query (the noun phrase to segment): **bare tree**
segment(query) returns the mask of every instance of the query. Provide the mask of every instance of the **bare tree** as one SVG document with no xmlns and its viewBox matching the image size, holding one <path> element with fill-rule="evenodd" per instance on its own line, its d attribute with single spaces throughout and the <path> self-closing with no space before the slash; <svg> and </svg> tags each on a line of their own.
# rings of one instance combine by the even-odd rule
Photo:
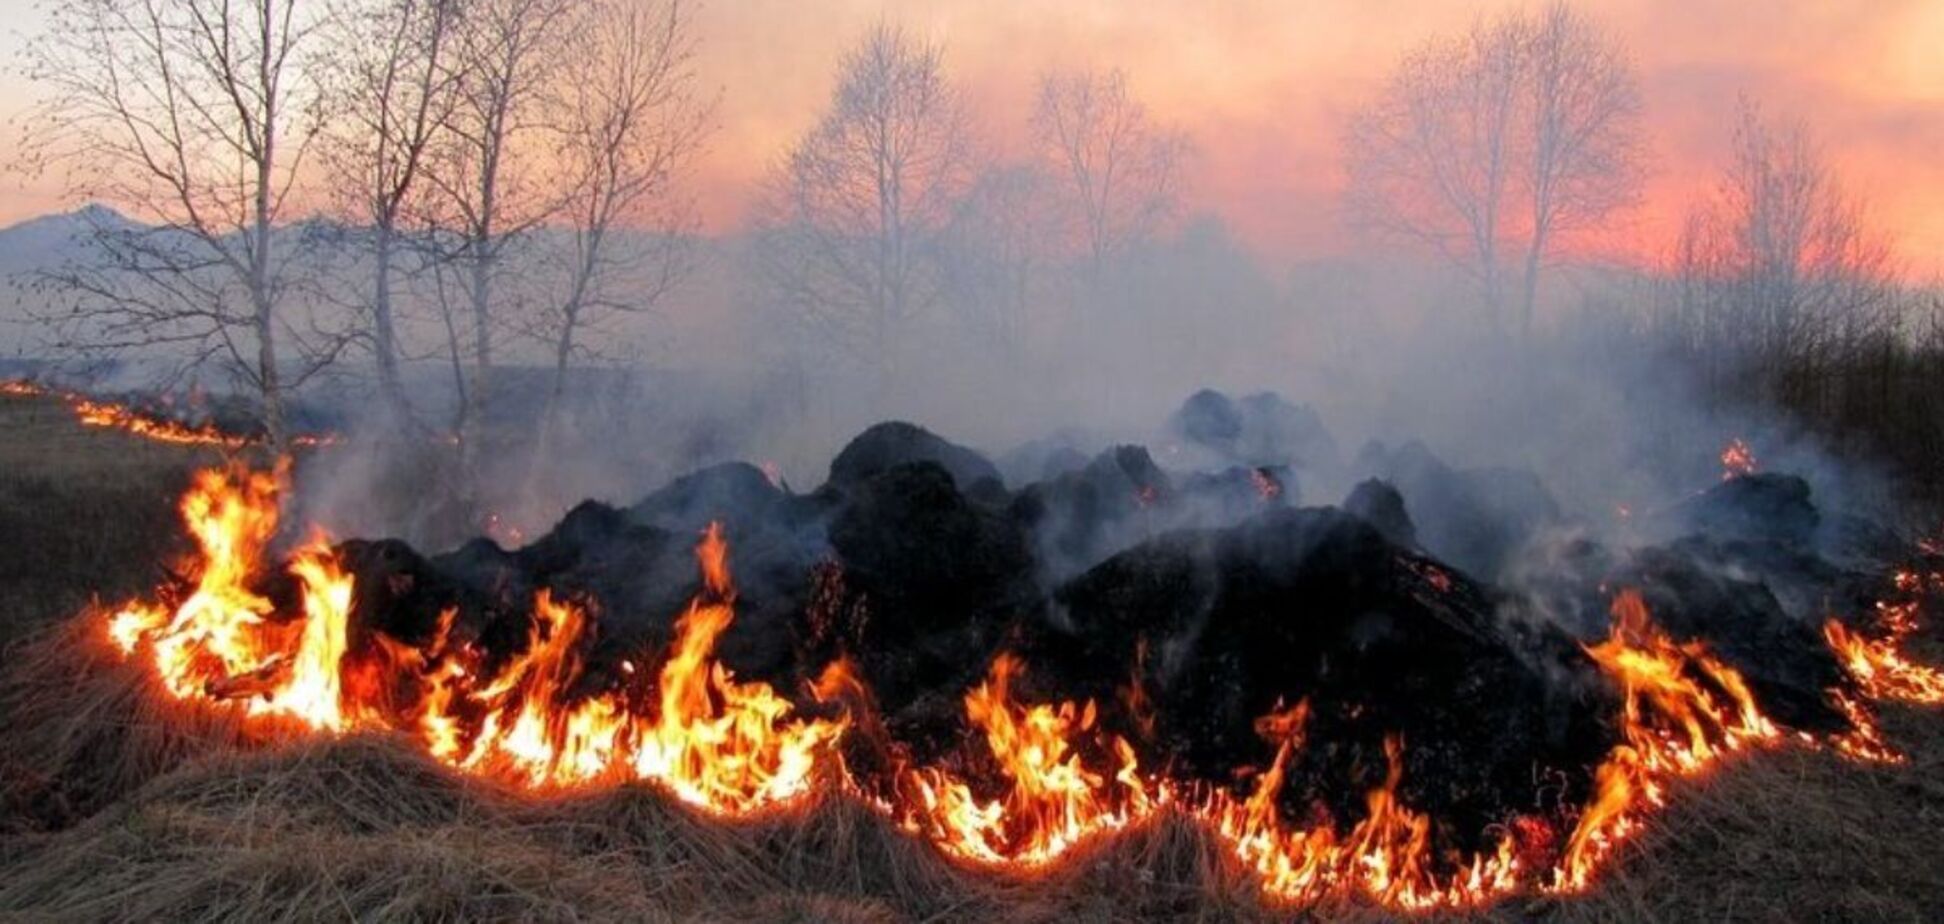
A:
<svg viewBox="0 0 1944 924">
<path fill-rule="evenodd" d="M 678 170 L 703 140 L 710 108 L 698 100 L 692 66 L 693 47 L 688 9 L 681 0 L 596 0 L 578 34 L 566 75 L 562 106 L 566 116 L 559 162 L 572 181 L 563 209 L 565 293 L 540 314 L 536 331 L 551 348 L 553 369 L 541 445 L 548 444 L 566 385 L 568 369 L 584 334 L 613 316 L 650 310 L 686 275 L 691 212 L 674 188 Z"/>
<path fill-rule="evenodd" d="M 1130 95 L 1123 72 L 1116 71 L 1051 73 L 1042 76 L 1032 123 L 1051 172 L 1060 179 L 1092 277 L 1097 280 L 1105 262 L 1133 241 L 1145 236 L 1178 208 L 1181 162 L 1188 145 L 1184 134 L 1153 122 L 1142 104 Z"/>
<path fill-rule="evenodd" d="M 549 95 L 565 59 L 577 4 L 572 0 L 466 0 L 456 35 L 457 100 L 425 178 L 437 191 L 440 227 L 437 236 L 449 249 L 439 271 L 452 270 L 456 294 L 440 278 L 440 303 L 461 388 L 456 425 L 469 456 L 476 452 L 477 426 L 491 398 L 491 379 L 504 296 L 498 289 L 511 245 L 556 213 L 560 196 L 546 162 L 556 126 L 547 123 Z M 448 293 L 461 299 L 456 312 Z"/>
<path fill-rule="evenodd" d="M 959 93 L 945 80 L 941 48 L 915 39 L 893 25 L 880 25 L 842 59 L 831 105 L 813 129 L 790 150 L 771 181 L 758 215 L 758 262 L 775 297 L 811 335 L 874 365 L 882 376 L 895 370 L 902 329 L 938 301 L 933 248 L 969 181 L 969 129 Z"/>
<path fill-rule="evenodd" d="M 1564 3 L 1553 3 L 1531 28 L 1526 50 L 1526 132 L 1522 180 L 1528 213 L 1520 321 L 1523 336 L 1531 337 L 1539 273 L 1559 237 L 1601 222 L 1618 210 L 1636 204 L 1643 175 L 1639 137 L 1639 94 L 1630 64 L 1619 44 L 1596 24 Z"/>
<path fill-rule="evenodd" d="M 1726 375 L 1787 376 L 1766 381 L 1764 397 L 1806 406 L 1828 382 L 1825 373 L 1900 324 L 1900 287 L 1887 240 L 1866 225 L 1862 204 L 1844 189 L 1815 141 L 1801 123 L 1772 124 L 1753 104 L 1744 103 L 1735 132 L 1732 158 L 1715 197 L 1689 217 L 1674 255 L 1670 312 L 1684 341 L 1698 354 L 1718 387 Z"/>
<path fill-rule="evenodd" d="M 1567 5 L 1554 4 L 1536 19 L 1517 11 L 1475 25 L 1460 37 L 1435 39 L 1409 53 L 1393 71 L 1378 98 L 1350 121 L 1345 138 L 1348 208 L 1355 219 L 1378 231 L 1426 244 L 1467 271 L 1478 284 L 1491 324 L 1505 327 L 1507 254 L 1520 253 L 1523 265 L 1517 325 L 1529 337 L 1541 270 L 1569 232 L 1595 224 L 1635 201 L 1641 178 L 1638 136 L 1638 92 L 1629 61 L 1615 41 Z"/>
<path fill-rule="evenodd" d="M 333 83 L 334 118 L 326 129 L 322 156 L 336 182 L 332 189 L 368 244 L 371 275 L 369 335 L 382 394 L 391 413 L 401 422 L 411 418 L 399 371 L 400 352 L 394 282 L 408 208 L 422 196 L 422 178 L 431 150 L 455 108 L 461 72 L 455 67 L 453 42 L 462 0 L 340 0 L 328 19 L 329 70 Z"/>
<path fill-rule="evenodd" d="M 35 163 L 67 165 L 75 194 L 129 211 L 135 222 L 96 222 L 90 262 L 50 273 L 45 282 L 71 298 L 68 317 L 90 348 L 166 347 L 185 353 L 191 363 L 221 358 L 258 394 L 270 443 L 279 451 L 286 445 L 285 394 L 336 354 L 342 342 L 328 337 L 309 341 L 281 315 L 293 282 L 278 232 L 316 127 L 318 93 L 301 60 L 311 28 L 293 0 L 61 0 L 48 8 L 48 29 L 26 52 L 28 74 L 48 91 L 28 133 Z M 305 356 L 294 375 L 283 366 L 287 353 Z"/>
<path fill-rule="evenodd" d="M 1020 361 L 1027 338 L 1028 310 L 1034 298 L 1042 262 L 1055 250 L 1059 236 L 1055 210 L 1046 207 L 1056 190 L 1056 180 L 1034 164 L 1009 164 L 984 170 L 969 187 L 947 229 L 940 249 L 942 281 L 947 300 L 953 303 L 953 314 L 1009 361 Z"/>
</svg>

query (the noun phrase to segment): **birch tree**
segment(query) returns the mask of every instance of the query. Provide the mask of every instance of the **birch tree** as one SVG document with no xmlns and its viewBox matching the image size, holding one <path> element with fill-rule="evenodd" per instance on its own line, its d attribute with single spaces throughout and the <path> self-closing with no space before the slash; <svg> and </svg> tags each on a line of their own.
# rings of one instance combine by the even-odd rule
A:
<svg viewBox="0 0 1944 924">
<path fill-rule="evenodd" d="M 828 110 L 790 150 L 772 178 L 759 217 L 758 262 L 772 295 L 808 335 L 877 369 L 883 377 L 894 372 L 905 328 L 939 302 L 934 248 L 970 181 L 970 131 L 962 99 L 943 73 L 943 49 L 882 24 L 843 57 Z"/>
<path fill-rule="evenodd" d="M 1048 171 L 1060 180 L 1061 195 L 1074 222 L 1081 249 L 1093 277 L 1098 277 L 1105 263 L 1131 243 L 1152 233 L 1160 222 L 1174 214 L 1179 205 L 1181 162 L 1188 146 L 1185 135 L 1151 120 L 1144 105 L 1131 95 L 1123 72 L 1117 71 L 1050 73 L 1042 76 L 1032 123 Z"/>
<path fill-rule="evenodd" d="M 517 242 L 556 213 L 561 196 L 547 156 L 556 136 L 548 103 L 566 59 L 578 4 L 573 0 L 468 0 L 457 31 L 456 64 L 460 74 L 454 107 L 426 179 L 437 192 L 437 238 L 446 251 L 439 281 L 440 305 L 460 388 L 456 426 L 470 455 L 477 452 L 478 425 L 492 399 L 492 376 L 498 341 L 512 294 L 501 290 L 509 252 Z"/>
<path fill-rule="evenodd" d="M 183 364 L 220 361 L 256 393 L 269 443 L 280 452 L 286 445 L 286 393 L 337 355 L 341 339 L 310 335 L 284 316 L 294 285 L 291 255 L 277 233 L 289 213 L 320 111 L 317 86 L 305 69 L 313 27 L 298 0 L 59 0 L 46 8 L 47 30 L 25 50 L 26 72 L 47 94 L 28 126 L 29 155 L 39 168 L 65 168 L 74 195 L 124 211 L 133 221 L 95 221 L 88 256 L 44 275 L 41 282 L 65 303 L 59 327 L 74 346 L 100 350 L 159 349 Z"/>
<path fill-rule="evenodd" d="M 582 338 L 611 318 L 651 310 L 687 273 L 689 252 L 686 237 L 692 226 L 687 201 L 678 195 L 676 178 L 704 138 L 710 108 L 701 101 L 696 90 L 689 8 L 680 0 L 596 0 L 576 37 L 559 107 L 566 118 L 558 162 L 570 184 L 562 213 L 564 227 L 557 261 L 564 272 L 564 293 L 545 306 L 535 330 L 551 351 L 552 373 L 545 418 L 548 434 L 555 427 L 572 359 L 587 347 Z"/>
<path fill-rule="evenodd" d="M 409 212 L 424 199 L 424 176 L 434 147 L 452 115 L 461 78 L 454 48 L 461 0 L 344 0 L 332 9 L 326 33 L 333 52 L 327 64 L 333 86 L 333 120 L 325 131 L 324 158 L 335 181 L 332 189 L 363 244 L 360 256 L 369 259 L 368 337 L 385 403 L 399 423 L 412 417 L 399 372 L 401 350 L 395 280 Z"/>
<path fill-rule="evenodd" d="M 1476 282 L 1490 325 L 1530 335 L 1541 272 L 1569 233 L 1594 226 L 1636 201 L 1642 177 L 1637 80 L 1624 50 L 1592 21 L 1564 4 L 1554 4 L 1536 18 L 1519 10 L 1474 25 L 1461 36 L 1436 38 L 1409 52 L 1390 74 L 1377 98 L 1350 120 L 1344 139 L 1349 213 L 1362 224 L 1384 235 L 1421 243 L 1463 269 Z M 1518 284 L 1516 306 L 1507 290 Z"/>
</svg>

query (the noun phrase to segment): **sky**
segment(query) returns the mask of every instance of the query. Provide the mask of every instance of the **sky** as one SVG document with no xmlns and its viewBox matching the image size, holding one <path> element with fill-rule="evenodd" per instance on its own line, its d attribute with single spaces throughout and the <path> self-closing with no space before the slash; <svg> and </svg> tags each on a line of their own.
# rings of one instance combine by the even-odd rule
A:
<svg viewBox="0 0 1944 924">
<path fill-rule="evenodd" d="M 731 232 L 742 222 L 757 185 L 785 147 L 812 124 L 828 98 L 839 54 L 882 17 L 944 44 L 948 67 L 998 151 L 1020 148 L 1036 73 L 1051 67 L 1121 67 L 1154 116 L 1186 130 L 1196 147 L 1189 175 L 1189 210 L 1219 215 L 1251 250 L 1274 264 L 1332 257 L 1346 247 L 1338 201 L 1338 137 L 1343 118 L 1376 90 L 1388 68 L 1410 47 L 1508 5 L 1427 0 L 905 0 L 712 0 L 697 17 L 702 85 L 719 95 L 716 129 L 692 179 L 707 231 Z M 1642 206 L 1608 229 L 1644 260 L 1666 245 L 1695 197 L 1707 195 L 1724 160 L 1737 101 L 1745 94 L 1770 112 L 1806 120 L 1853 191 L 1868 200 L 1870 219 L 1890 236 L 1907 272 L 1925 278 L 1944 274 L 1944 3 L 1934 0 L 1767 0 L 1607 0 L 1580 4 L 1620 40 L 1638 67 L 1653 168 Z M 12 163 L 20 129 L 11 120 L 32 101 L 34 88 L 17 73 L 16 51 L 38 25 L 37 0 L 0 0 L 0 54 L 12 65 L 0 82 L 0 163 Z M 53 183 L 10 172 L 0 175 L 0 224 L 65 207 Z"/>
</svg>

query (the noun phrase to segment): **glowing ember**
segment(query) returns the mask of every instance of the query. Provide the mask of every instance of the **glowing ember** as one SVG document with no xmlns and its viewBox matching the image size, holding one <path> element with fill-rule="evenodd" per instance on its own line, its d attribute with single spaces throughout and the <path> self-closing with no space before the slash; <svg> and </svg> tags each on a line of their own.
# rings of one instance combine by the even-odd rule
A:
<svg viewBox="0 0 1944 924">
<path fill-rule="evenodd" d="M 1757 469 L 1757 460 L 1752 450 L 1746 442 L 1740 438 L 1734 438 L 1725 446 L 1720 455 L 1720 460 L 1722 467 L 1722 481 L 1730 480 L 1736 477 L 1753 474 Z"/>
<path fill-rule="evenodd" d="M 1510 817 L 1491 848 L 1462 858 L 1433 847 L 1433 819 L 1400 799 L 1406 741 L 1387 737 L 1385 778 L 1365 796 L 1363 816 L 1348 827 L 1291 824 L 1278 810 L 1291 762 L 1305 748 L 1309 702 L 1276 709 L 1255 724 L 1276 755 L 1243 792 L 1183 785 L 1141 770 L 1133 746 L 1102 727 L 1092 701 L 1034 704 L 1015 695 L 1026 665 L 1004 654 L 963 701 L 967 719 L 983 740 L 984 774 L 953 765 L 896 768 L 885 795 L 872 795 L 849 775 L 835 745 L 853 724 L 881 733 L 867 690 L 841 659 L 813 685 L 817 700 L 847 710 L 838 718 L 805 718 L 769 685 L 738 681 L 713 653 L 736 612 L 728 546 L 719 527 L 709 527 L 697 547 L 702 586 L 676 624 L 674 641 L 655 671 L 625 659 L 612 683 L 594 683 L 584 658 L 600 627 L 588 605 L 543 591 L 535 595 L 524 648 L 494 664 L 466 638 L 454 610 L 443 611 L 428 641 L 410 646 L 382 636 L 358 652 L 348 645 L 355 584 L 321 535 L 288 557 L 297 602 L 289 613 L 251 588 L 263 580 L 277 523 L 277 476 L 234 469 L 200 473 L 181 508 L 201 552 L 186 571 L 192 587 L 162 603 L 132 603 L 109 616 L 105 634 L 120 651 L 151 666 L 167 695 L 263 720 L 266 733 L 384 731 L 402 736 L 448 767 L 540 792 L 636 780 L 650 782 L 705 812 L 737 816 L 791 804 L 826 781 L 866 799 L 905 829 L 953 857 L 983 866 L 1031 871 L 1054 861 L 1089 839 L 1174 811 L 1205 825 L 1275 901 L 1359 898 L 1390 909 L 1473 907 L 1517 891 L 1581 891 L 1593 882 L 1601 865 L 1665 801 L 1670 785 L 1746 748 L 1789 741 L 1761 711 L 1743 678 L 1697 642 L 1676 642 L 1653 623 L 1639 593 L 1624 590 L 1613 599 L 1611 635 L 1585 652 L 1623 693 L 1618 743 L 1592 775 L 1594 789 L 1563 841 L 1545 817 Z M 1827 638 L 1868 697 L 1925 702 L 1944 700 L 1944 675 L 1904 658 L 1897 645 L 1915 626 L 1915 602 L 1884 605 L 1885 639 L 1867 640 L 1831 621 Z M 1835 690 L 1831 696 L 1855 728 L 1831 741 L 1845 756 L 1892 760 L 1866 705 Z"/>
<path fill-rule="evenodd" d="M 1261 499 L 1265 502 L 1273 502 L 1282 495 L 1282 485 L 1264 469 L 1258 468 L 1251 468 L 1249 472 L 1254 488 Z"/>
</svg>

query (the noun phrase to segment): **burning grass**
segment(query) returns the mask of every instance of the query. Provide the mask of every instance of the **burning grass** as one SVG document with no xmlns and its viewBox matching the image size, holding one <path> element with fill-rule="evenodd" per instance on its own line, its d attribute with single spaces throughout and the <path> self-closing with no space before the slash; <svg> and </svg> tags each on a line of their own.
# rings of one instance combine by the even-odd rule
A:
<svg viewBox="0 0 1944 924">
<path fill-rule="evenodd" d="M 1559 872 L 1509 868 L 1515 849 L 1486 856 L 1456 878 L 1428 878 L 1422 818 L 1395 800 L 1397 770 L 1370 795 L 1367 818 L 1347 830 L 1293 826 L 1275 816 L 1273 769 L 1238 797 L 1209 797 L 1156 782 L 1095 725 L 1090 704 L 1021 702 L 1008 683 L 1024 666 L 1000 662 L 964 703 L 1013 787 L 999 802 L 984 801 L 943 768 L 921 767 L 901 779 L 907 801 L 889 805 L 824 757 L 843 720 L 799 715 L 710 662 L 709 645 L 733 615 L 734 595 L 716 534 L 699 548 L 705 582 L 660 673 L 657 703 L 560 697 L 571 684 L 572 607 L 539 600 L 523 667 L 470 663 L 443 642 L 420 651 L 419 676 L 471 676 L 466 731 L 443 753 L 423 697 L 401 712 L 371 713 L 311 659 L 342 655 L 350 586 L 317 545 L 294 557 L 302 619 L 263 621 L 281 604 L 249 596 L 237 573 L 210 587 L 221 548 L 257 555 L 247 502 L 206 551 L 200 580 L 133 624 L 118 651 L 104 610 L 51 630 L 8 657 L 0 704 L 17 745 L 5 763 L 6 823 L 19 833 L 0 854 L 0 910 L 68 918 L 268 920 L 325 912 L 360 918 L 710 917 L 831 920 L 1278 917 L 1300 907 L 1353 917 L 1420 905 L 1451 907 L 1512 893 L 1488 914 L 1600 918 L 1803 909 L 1894 918 L 1937 907 L 1935 740 L 1934 716 L 1894 725 L 1888 739 L 1913 753 L 1905 767 L 1859 767 L 1825 752 L 1775 748 L 1703 776 L 1722 754 L 1778 738 L 1732 670 L 1656 632 L 1638 598 L 1620 597 L 1615 635 L 1590 653 L 1624 683 L 1631 731 L 1600 776 L 1613 782 L 1586 811 Z M 153 672 L 171 638 L 183 639 L 194 669 L 173 700 Z M 1301 704 L 1262 723 L 1286 754 L 1302 745 Z M 1777 898 L 1791 890 L 1764 862 L 1826 885 L 1809 904 Z M 185 622 L 198 593 L 217 591 L 212 604 L 243 621 Z M 224 658 L 212 640 L 251 637 L 266 629 L 273 646 Z M 706 783 L 697 772 L 740 762 L 753 785 Z M 201 698 L 240 677 L 263 685 L 241 697 Z M 1599 887 L 1585 898 L 1552 894 L 1577 888 L 1597 866 Z M 804 733 L 808 768 L 782 742 Z M 741 740 L 733 757 L 695 747 Z M 1915 621 L 1896 639 L 1922 645 Z M 221 503 L 200 510 L 224 522 Z"/>
</svg>

